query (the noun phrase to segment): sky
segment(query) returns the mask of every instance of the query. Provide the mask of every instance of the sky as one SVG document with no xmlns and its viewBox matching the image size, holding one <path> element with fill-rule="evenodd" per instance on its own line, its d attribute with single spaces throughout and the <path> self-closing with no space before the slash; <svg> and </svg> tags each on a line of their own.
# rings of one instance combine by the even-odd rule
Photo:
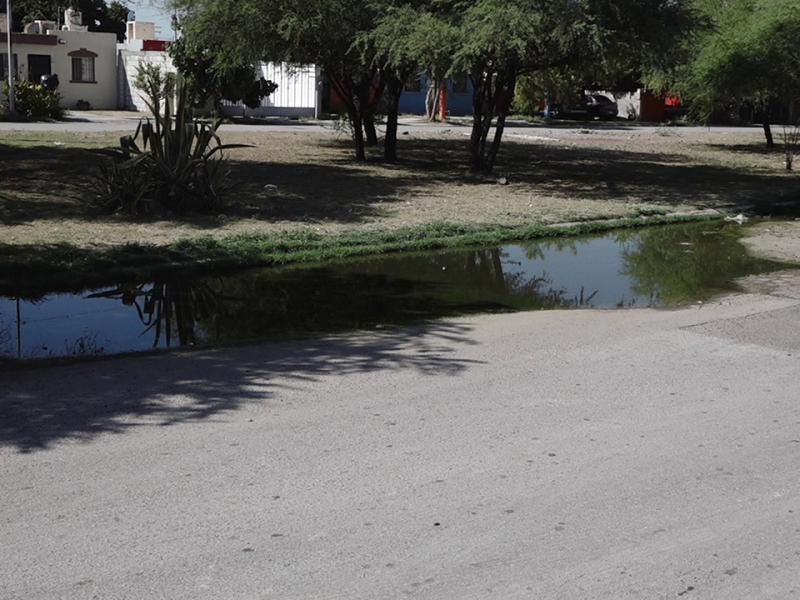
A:
<svg viewBox="0 0 800 600">
<path fill-rule="evenodd" d="M 156 38 L 164 40 L 173 40 L 173 32 L 170 25 L 171 19 L 170 12 L 158 7 L 157 3 L 150 0 L 122 0 L 135 14 L 136 21 L 153 22 L 156 24 Z"/>
</svg>

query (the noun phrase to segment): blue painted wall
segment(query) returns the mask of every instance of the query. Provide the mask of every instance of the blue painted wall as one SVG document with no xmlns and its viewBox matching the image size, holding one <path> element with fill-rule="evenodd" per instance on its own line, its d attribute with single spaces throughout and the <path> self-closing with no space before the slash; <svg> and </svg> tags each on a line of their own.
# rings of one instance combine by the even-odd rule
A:
<svg viewBox="0 0 800 600">
<path fill-rule="evenodd" d="M 472 98 L 473 86 L 468 76 L 454 79 L 448 79 L 446 83 L 447 91 L 447 111 L 450 116 L 464 116 L 472 114 Z M 427 83 L 426 77 L 422 76 L 419 81 L 414 84 L 408 85 L 401 95 L 399 103 L 399 113 L 404 114 L 425 115 L 425 99 Z"/>
</svg>

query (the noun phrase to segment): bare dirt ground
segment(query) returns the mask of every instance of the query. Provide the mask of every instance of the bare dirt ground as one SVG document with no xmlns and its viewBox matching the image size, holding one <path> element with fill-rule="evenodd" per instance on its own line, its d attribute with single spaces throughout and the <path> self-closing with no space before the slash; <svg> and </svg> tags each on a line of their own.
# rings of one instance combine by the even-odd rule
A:
<svg viewBox="0 0 800 600">
<path fill-rule="evenodd" d="M 753 254 L 800 265 L 800 221 L 770 221 L 756 225 L 750 229 L 743 241 Z M 800 299 L 800 270 L 796 268 L 762 275 L 748 277 L 739 282 L 745 292 L 790 298 Z"/>
</svg>

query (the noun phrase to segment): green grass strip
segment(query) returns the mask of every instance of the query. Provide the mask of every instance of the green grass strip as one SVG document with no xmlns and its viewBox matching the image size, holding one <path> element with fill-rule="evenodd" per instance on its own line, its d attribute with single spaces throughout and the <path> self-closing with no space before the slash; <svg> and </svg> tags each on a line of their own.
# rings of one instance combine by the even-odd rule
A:
<svg viewBox="0 0 800 600">
<path fill-rule="evenodd" d="M 129 280 L 148 281 L 160 276 L 190 276 L 221 271 L 228 273 L 240 269 L 306 263 L 320 263 L 343 259 L 392 253 L 426 251 L 501 244 L 518 241 L 596 234 L 618 229 L 718 219 L 723 215 L 682 215 L 585 222 L 561 226 L 539 225 L 517 227 L 496 225 L 473 225 L 442 223 L 384 231 L 355 231 L 334 235 L 326 235 L 302 231 L 289 231 L 277 234 L 239 234 L 217 239 L 207 236 L 182 240 L 167 246 L 131 244 L 105 249 L 86 249 L 64 244 L 40 245 L 0 245 L 0 253 L 4 257 L 0 266 L 0 293 L 10 296 L 34 297 L 57 291 L 73 291 Z"/>
</svg>

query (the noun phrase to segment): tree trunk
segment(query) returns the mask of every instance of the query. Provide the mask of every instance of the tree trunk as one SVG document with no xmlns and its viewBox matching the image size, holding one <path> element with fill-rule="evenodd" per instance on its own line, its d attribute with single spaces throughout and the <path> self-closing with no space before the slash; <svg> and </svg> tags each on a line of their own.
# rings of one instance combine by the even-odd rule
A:
<svg viewBox="0 0 800 600">
<path fill-rule="evenodd" d="M 516 84 L 516 74 L 512 70 L 508 75 L 505 87 L 502 89 L 498 99 L 497 114 L 498 112 L 494 138 L 484 165 L 484 173 L 489 174 L 493 169 L 504 129 L 505 121 L 514 95 Z"/>
<path fill-rule="evenodd" d="M 365 140 L 366 146 L 376 146 L 378 142 L 377 132 L 374 121 L 374 114 L 371 112 L 367 112 L 363 118 L 363 123 Z"/>
<path fill-rule="evenodd" d="M 378 144 L 378 137 L 375 125 L 375 117 L 383 95 L 385 87 L 385 76 L 383 72 L 377 73 L 374 69 L 370 71 L 369 76 L 363 79 L 359 88 L 359 98 L 361 99 L 362 113 L 366 142 L 370 146 L 374 146 Z M 376 74 L 378 78 L 377 84 L 375 81 Z"/>
<path fill-rule="evenodd" d="M 771 130 L 771 127 L 767 119 L 763 124 L 763 128 L 766 140 L 766 148 L 773 148 L 775 144 Z"/>
<path fill-rule="evenodd" d="M 505 91 L 506 82 L 515 84 L 515 71 L 511 70 L 510 74 L 486 72 L 479 77 L 474 77 L 473 110 L 473 126 L 470 141 L 470 171 L 487 174 L 491 173 L 502 136 L 505 119 L 510 101 L 509 93 L 514 90 Z M 502 104 L 495 137 L 487 153 L 487 142 L 496 108 L 502 96 Z"/>
<path fill-rule="evenodd" d="M 397 137 L 399 106 L 400 99 L 404 85 L 404 80 L 398 77 L 392 76 L 387 78 L 386 91 L 389 102 L 384 143 L 384 158 L 386 161 L 393 162 L 397 160 Z"/>
<path fill-rule="evenodd" d="M 470 171 L 474 173 L 482 171 L 483 167 L 482 156 L 480 150 L 480 143 L 483 127 L 483 105 L 482 101 L 473 96 L 473 122 L 469 145 L 470 155 Z M 476 89 L 475 94 L 480 94 Z"/>
<path fill-rule="evenodd" d="M 764 108 L 764 113 L 763 128 L 766 140 L 766 147 L 771 149 L 775 146 L 770 124 L 770 120 L 772 105 L 771 99 L 768 99 L 765 107 Z"/>
<path fill-rule="evenodd" d="M 356 109 L 350 112 L 349 113 L 353 130 L 353 135 L 355 144 L 356 156 L 356 160 L 361 162 L 366 161 L 365 147 L 365 143 L 363 129 L 363 120 L 360 110 Z"/>
<path fill-rule="evenodd" d="M 473 125 L 470 140 L 470 171 L 474 173 L 483 172 L 484 164 L 484 152 L 487 134 L 491 126 L 492 108 L 490 101 L 491 95 L 491 74 L 484 73 L 475 78 L 473 97 Z"/>
<path fill-rule="evenodd" d="M 335 69 L 329 67 L 331 85 L 345 104 L 350 122 L 355 148 L 355 156 L 357 161 L 366 161 L 364 130 L 364 116 L 365 108 L 368 104 L 370 80 L 365 83 L 364 78 L 354 82 L 352 76 L 337 77 Z M 366 86 L 366 93 L 363 91 Z"/>
<path fill-rule="evenodd" d="M 426 115 L 426 120 L 430 122 L 436 121 L 438 117 L 440 96 L 445 83 L 443 78 L 431 75 L 428 81 L 425 103 Z"/>
</svg>

